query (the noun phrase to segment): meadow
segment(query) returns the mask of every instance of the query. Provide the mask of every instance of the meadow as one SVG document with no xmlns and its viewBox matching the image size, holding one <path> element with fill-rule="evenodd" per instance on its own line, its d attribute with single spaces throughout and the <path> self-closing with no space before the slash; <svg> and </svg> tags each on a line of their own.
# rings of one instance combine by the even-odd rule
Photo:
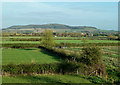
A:
<svg viewBox="0 0 120 85">
<path fill-rule="evenodd" d="M 56 43 L 118 43 L 118 41 L 116 40 L 88 40 L 85 42 L 84 42 L 80 40 L 55 40 Z M 5 43 L 40 43 L 40 41 L 11 41 L 7 40 L 9 41 L 2 41 L 3 45 Z"/>
<path fill-rule="evenodd" d="M 100 37 L 93 36 L 95 37 L 86 37 L 88 38 L 82 37 L 54 37 L 54 42 L 59 43 L 118 43 L 118 41 L 116 40 L 108 40 L 106 36 L 104 37 L 98 36 Z M 2 38 L 2 42 L 3 44 L 12 43 L 34 43 L 39 44 L 40 42 L 41 37 L 37 36 L 13 36 L 11 37 L 4 37 Z M 84 39 L 85 38 L 86 39 L 85 42 L 81 39 Z"/>
<path fill-rule="evenodd" d="M 34 39 L 32 38 L 36 39 L 40 39 L 42 37 L 38 36 L 11 36 L 7 37 L 2 37 L 3 40 L 18 39 Z M 84 38 L 86 37 L 84 37 L 54 37 L 55 40 L 80 40 Z M 93 37 L 87 37 L 85 38 L 88 40 L 108 40 L 106 36 L 98 36 L 100 37 L 96 36 L 91 36 Z"/>
<path fill-rule="evenodd" d="M 2 63 L 3 65 L 11 63 L 11 64 L 15 64 L 28 63 L 26 64 L 31 63 L 36 63 L 40 64 L 49 63 L 56 63 L 60 61 L 59 56 L 57 54 L 53 54 L 45 50 L 38 48 L 34 48 L 20 49 L 4 48 L 2 50 L 2 56 L 3 54 L 2 59 Z M 102 48 L 103 58 L 111 58 L 116 59 L 115 63 L 116 62 L 118 57 L 119 57 L 118 54 L 118 48 L 117 46 L 113 46 L 109 47 L 111 46 L 107 47 L 108 46 L 104 47 L 100 47 Z M 74 51 L 81 50 L 81 48 L 80 48 L 67 48 L 64 50 L 71 50 L 69 51 L 76 50 Z"/>
<path fill-rule="evenodd" d="M 61 43 L 118 43 L 118 41 L 112 40 L 88 40 L 85 42 L 84 42 L 80 40 L 57 40 L 54 42 Z"/>
<path fill-rule="evenodd" d="M 46 51 L 42 49 L 35 48 L 23 49 L 15 49 L 7 48 L 3 48 L 2 51 L 2 63 L 3 65 L 7 64 L 11 64 L 9 63 L 14 64 L 21 64 L 22 63 L 27 64 L 34 63 L 43 64 L 46 63 L 44 64 L 52 63 L 56 63 L 60 61 L 58 56 L 55 54 L 51 54 L 51 53 Z"/>
</svg>

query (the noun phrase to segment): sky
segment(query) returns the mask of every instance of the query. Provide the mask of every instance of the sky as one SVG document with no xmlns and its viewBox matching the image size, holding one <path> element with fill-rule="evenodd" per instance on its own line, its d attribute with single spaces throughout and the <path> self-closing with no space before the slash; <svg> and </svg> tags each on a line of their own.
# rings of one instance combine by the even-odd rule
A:
<svg viewBox="0 0 120 85">
<path fill-rule="evenodd" d="M 118 2 L 3 2 L 2 7 L 2 27 L 4 28 L 15 25 L 19 25 L 40 24 L 55 24 L 53 23 L 64 24 L 74 26 L 91 26 L 99 28 L 97 29 L 110 30 L 117 30 L 118 28 Z"/>
</svg>

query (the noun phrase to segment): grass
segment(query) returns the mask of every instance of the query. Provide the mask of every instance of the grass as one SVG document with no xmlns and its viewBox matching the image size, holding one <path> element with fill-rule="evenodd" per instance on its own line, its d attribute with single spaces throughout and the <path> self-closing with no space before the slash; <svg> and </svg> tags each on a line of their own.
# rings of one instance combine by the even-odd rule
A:
<svg viewBox="0 0 120 85">
<path fill-rule="evenodd" d="M 4 83 L 91 83 L 91 82 L 85 79 L 80 77 L 81 76 L 69 75 L 62 75 L 58 74 L 60 75 L 38 75 L 24 76 L 20 76 L 14 77 L 16 76 L 12 77 L 7 77 L 3 76 L 2 81 Z"/>
<path fill-rule="evenodd" d="M 40 41 L 2 41 L 3 45 L 5 43 L 40 43 Z"/>
<path fill-rule="evenodd" d="M 112 40 L 87 40 L 87 42 L 85 42 L 86 43 L 118 43 L 118 41 Z M 83 42 L 80 40 L 56 40 L 57 43 L 62 43 L 60 42 L 69 43 L 84 43 L 84 42 Z"/>
<path fill-rule="evenodd" d="M 118 41 L 114 40 L 87 40 L 87 42 L 85 42 L 86 43 L 118 43 Z M 55 40 L 56 43 L 84 43 L 84 42 L 83 42 L 80 40 Z M 2 41 L 2 43 L 40 43 L 40 41 Z"/>
<path fill-rule="evenodd" d="M 33 62 L 36 63 L 42 64 L 49 63 L 53 63 L 60 62 L 60 61 L 59 57 L 55 54 L 53 54 L 44 50 L 36 48 L 22 49 L 13 49 L 3 48 L 2 51 L 2 63 L 3 65 L 12 63 L 13 64 L 18 64 L 25 63 L 29 64 Z M 88 79 L 84 79 L 84 78 L 80 76 L 70 75 L 64 75 L 57 74 L 53 75 L 32 75 L 22 76 L 24 75 L 18 76 L 13 76 L 7 77 L 9 76 L 3 76 L 2 78 L 2 82 L 5 83 L 90 83 L 90 81 Z M 104 46 L 106 47 L 102 47 L 103 56 L 102 56 L 105 66 L 114 69 L 114 68 L 116 69 L 118 65 L 118 47 L 116 46 L 108 46 L 110 47 Z M 87 40 L 86 44 L 87 43 L 118 43 L 118 41 L 112 40 Z M 6 40 L 8 41 L 4 41 L 1 43 L 40 43 L 40 41 L 9 41 L 9 39 Z M 59 43 L 63 42 L 64 43 L 84 43 L 80 40 L 55 40 L 55 42 Z M 58 37 L 54 39 L 78 39 L 80 38 L 64 37 Z M 41 38 L 39 37 L 8 37 L 11 38 Z M 78 51 L 76 50 L 81 50 L 81 48 L 68 48 L 65 50 L 73 50 Z M 91 78 L 91 82 L 94 81 L 95 81 L 96 78 Z"/>
<path fill-rule="evenodd" d="M 3 64 L 14 63 L 14 64 L 27 63 L 32 63 L 30 62 L 34 61 L 34 63 L 38 63 L 42 64 L 45 63 L 49 63 L 60 62 L 58 56 L 54 54 L 49 53 L 44 50 L 36 48 L 26 49 L 10 49 L 5 48 L 1 49 L 4 51 L 2 51 L 3 55 L 3 59 L 2 57 Z M 74 75 L 59 75 L 61 74 L 49 75 L 44 74 L 40 75 L 32 75 L 22 76 L 24 75 L 18 76 L 3 76 L 2 78 L 2 82 L 5 83 L 90 83 L 90 81 L 94 83 L 95 82 L 99 82 L 97 83 L 105 82 L 100 79 L 101 78 L 97 79 L 96 77 L 92 77 L 84 79 L 83 77 Z M 116 46 L 105 46 L 101 47 L 102 49 L 103 55 L 102 57 L 104 61 L 105 66 L 113 69 L 116 69 L 118 65 L 117 66 L 118 51 L 118 47 Z M 81 50 L 81 48 L 68 48 L 65 50 Z M 111 55 L 107 55 L 110 53 L 111 53 Z M 107 52 L 108 54 L 105 53 Z"/>
<path fill-rule="evenodd" d="M 1 37 L 4 38 L 41 38 L 38 36 L 11 36 L 13 37 L 10 36 L 8 37 Z"/>
<path fill-rule="evenodd" d="M 108 39 L 107 38 L 106 36 L 92 36 L 88 37 L 54 37 L 54 39 L 80 39 L 84 38 L 91 39 L 100 39 L 98 38 L 102 39 L 100 38 L 104 39 Z M 25 39 L 34 38 L 42 38 L 39 36 L 11 36 L 13 37 L 10 36 L 8 37 L 1 37 L 4 39 L 17 38 L 27 38 Z"/>
<path fill-rule="evenodd" d="M 44 50 L 36 48 L 30 49 L 7 49 L 3 48 L 2 51 L 2 63 L 3 65 L 6 64 L 12 63 L 13 64 L 28 63 L 32 63 L 32 62 L 41 64 L 46 63 L 52 63 L 59 62 L 59 57 L 57 55 L 53 54 L 50 53 Z"/>
</svg>

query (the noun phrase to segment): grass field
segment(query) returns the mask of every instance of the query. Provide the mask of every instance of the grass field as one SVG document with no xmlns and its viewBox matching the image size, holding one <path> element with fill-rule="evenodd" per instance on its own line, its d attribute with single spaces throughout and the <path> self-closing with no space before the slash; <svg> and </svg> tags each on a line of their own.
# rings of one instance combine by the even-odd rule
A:
<svg viewBox="0 0 120 85">
<path fill-rule="evenodd" d="M 100 38 L 107 39 L 107 37 L 105 36 L 96 36 L 98 37 L 94 36 L 90 36 L 92 37 L 54 37 L 54 39 L 80 39 L 84 38 L 91 39 L 99 39 Z M 24 36 L 26 37 L 22 36 L 15 36 L 11 37 L 1 37 L 4 39 L 17 38 L 27 38 L 25 39 L 34 38 L 42 38 L 39 36 Z"/>
<path fill-rule="evenodd" d="M 36 48 L 22 49 L 17 49 L 3 48 L 2 51 L 2 64 L 5 65 L 3 64 L 13 63 L 17 64 L 24 63 L 32 63 L 32 62 L 41 64 L 46 63 L 50 63 L 59 62 L 60 59 L 59 58 L 56 54 L 53 54 L 41 49 Z M 118 47 L 116 46 L 106 46 L 104 47 L 100 47 L 102 48 L 103 58 L 107 57 L 108 58 L 114 58 L 115 61 L 119 56 L 118 55 Z M 65 50 L 74 50 L 78 51 L 76 50 L 81 50 L 81 48 L 68 48 Z"/>
<path fill-rule="evenodd" d="M 71 75 L 62 75 L 58 74 L 60 75 L 41 75 L 37 76 L 39 75 L 35 76 L 37 75 L 25 76 L 10 77 L 3 77 L 2 80 L 3 83 L 91 83 L 91 82 L 87 80 L 80 77 L 81 76 Z"/>
<path fill-rule="evenodd" d="M 7 39 L 12 38 L 42 38 L 39 36 L 24 36 L 26 37 L 22 36 L 24 37 L 20 36 L 14 36 L 12 37 L 2 37 L 5 38 L 9 38 Z M 81 37 L 54 37 L 54 39 L 81 39 Z"/>
<path fill-rule="evenodd" d="M 112 40 L 87 40 L 85 43 L 114 43 L 118 43 L 118 41 Z M 65 42 L 66 43 L 83 43 L 85 42 L 83 42 L 80 40 L 56 40 L 57 43 Z"/>
<path fill-rule="evenodd" d="M 119 42 L 115 40 L 87 40 L 85 43 L 117 43 Z M 55 40 L 56 43 L 83 43 L 85 42 L 83 42 L 80 40 Z M 40 43 L 40 41 L 2 41 L 2 43 Z"/>
<path fill-rule="evenodd" d="M 41 64 L 46 63 L 52 63 L 59 62 L 59 59 L 57 55 L 49 53 L 50 52 L 47 52 L 44 50 L 36 48 L 26 49 L 7 49 L 3 48 L 2 51 L 2 62 L 3 66 L 5 64 L 11 63 L 15 64 L 26 63 L 32 63 L 32 62 Z"/>
</svg>

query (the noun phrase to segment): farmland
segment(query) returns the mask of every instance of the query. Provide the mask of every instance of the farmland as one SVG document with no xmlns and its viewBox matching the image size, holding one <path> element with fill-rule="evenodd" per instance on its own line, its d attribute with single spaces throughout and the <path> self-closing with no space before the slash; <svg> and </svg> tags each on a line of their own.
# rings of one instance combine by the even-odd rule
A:
<svg viewBox="0 0 120 85">
<path fill-rule="evenodd" d="M 107 40 L 89 40 L 85 42 L 86 43 L 118 43 L 118 41 L 114 41 L 113 39 L 113 41 Z M 63 42 L 67 43 L 85 43 L 83 42 L 80 40 L 56 40 L 57 43 L 65 43 Z"/>
<path fill-rule="evenodd" d="M 32 0 L 35 3 L 30 3 L 26 0 L 26 2 L 19 3 L 15 2 L 6 3 L 2 3 L 2 14 L 1 18 L 3 23 L 1 23 L 0 36 L 0 47 L 1 51 L 0 53 L 2 57 L 0 59 L 1 66 L 0 73 L 0 81 L 2 81 L 2 85 L 6 85 L 9 84 L 14 85 L 18 84 L 19 85 L 24 85 L 28 84 L 33 85 L 75 85 L 82 85 L 86 84 L 95 85 L 103 84 L 118 85 L 120 84 L 120 58 L 119 54 L 120 48 L 120 32 L 119 27 L 117 21 L 118 21 L 116 16 L 120 14 L 117 13 L 118 9 L 118 3 L 115 2 L 111 3 L 106 3 L 100 2 L 102 3 L 94 2 L 96 3 L 87 2 L 83 3 L 75 2 L 68 3 L 70 1 L 57 3 L 58 2 L 40 2 Z"/>
<path fill-rule="evenodd" d="M 5 64 L 13 63 L 11 64 L 18 64 L 25 63 L 23 64 L 28 63 L 26 64 L 35 63 L 41 64 L 46 63 L 54 63 L 59 62 L 59 59 L 57 55 L 53 54 L 50 53 L 44 50 L 40 49 L 33 48 L 27 49 L 10 49 L 4 48 L 2 50 L 2 54 L 3 55 L 2 58 L 3 56 L 2 61 L 3 66 Z"/>
<path fill-rule="evenodd" d="M 2 61 L 3 66 L 5 64 L 13 63 L 14 64 L 29 63 L 33 63 L 31 62 L 36 63 L 42 64 L 45 63 L 55 63 L 60 61 L 58 60 L 60 60 L 58 55 L 54 54 L 53 54 L 42 49 L 35 48 L 21 49 L 3 48 L 2 51 L 3 58 L 2 59 L 3 63 Z M 102 49 L 103 54 L 103 58 L 114 58 L 116 60 L 115 62 L 117 61 L 118 55 L 118 47 L 114 46 L 110 47 L 101 47 Z M 73 50 L 78 51 L 76 50 L 81 50 L 81 48 L 67 48 L 64 50 Z"/>
<path fill-rule="evenodd" d="M 11 66 L 13 65 L 11 68 L 12 69 L 13 67 L 14 70 L 14 65 L 15 65 L 15 68 L 17 68 L 16 66 L 18 65 L 22 65 L 26 66 L 26 67 L 23 67 L 23 69 L 26 69 L 27 66 L 27 65 L 35 64 L 37 67 L 37 65 L 41 65 L 44 66 L 45 63 L 46 65 L 53 64 L 53 66 L 53 67 L 51 65 L 52 70 L 57 68 L 53 68 L 54 66 L 54 64 L 56 65 L 64 61 L 60 59 L 65 55 L 62 56 L 50 51 L 46 49 L 36 47 L 14 48 L 15 43 L 22 44 L 25 46 L 24 44 L 40 44 L 40 41 L 32 41 L 32 39 L 38 39 L 41 37 L 35 36 L 30 36 L 32 37 L 24 36 L 25 37 L 18 36 L 16 36 L 11 37 L 3 37 L 2 45 L 3 44 L 13 44 L 13 48 L 4 46 L 2 49 L 2 63 L 5 69 L 9 68 L 4 66 L 6 65 Z M 52 73 L 47 73 L 50 70 L 46 71 L 46 73 L 47 74 L 42 73 L 34 74 L 34 72 L 36 72 L 36 69 L 32 68 L 34 69 L 30 69 L 30 74 L 31 75 L 26 74 L 20 75 L 15 75 L 17 74 L 13 69 L 14 75 L 13 76 L 9 76 L 9 74 L 4 74 L 3 79 L 2 78 L 3 83 L 99 83 L 104 82 L 105 84 L 106 80 L 105 81 L 104 77 L 102 78 L 95 76 L 91 76 L 80 74 L 74 74 L 73 72 L 73 75 L 69 74 L 56 73 L 56 71 L 54 74 L 54 70 Z M 101 49 L 102 55 L 102 61 L 105 66 L 107 72 L 109 73 L 108 80 L 109 83 L 113 82 L 110 80 L 114 78 L 114 81 L 117 82 L 118 80 L 118 76 L 115 74 L 111 73 L 111 69 L 114 73 L 117 71 L 118 65 L 117 60 L 119 56 L 118 55 L 118 46 L 103 46 L 105 45 L 98 47 Z M 118 40 L 110 40 L 104 39 L 106 40 L 99 39 L 87 38 L 85 42 L 81 41 L 86 37 L 55 37 L 54 40 L 57 43 L 72 43 L 77 44 L 75 43 L 81 44 L 98 43 L 98 44 L 103 43 L 109 44 L 110 43 L 118 43 Z M 72 55 L 71 53 L 77 53 L 82 54 L 82 50 L 83 46 L 72 46 L 72 45 L 63 49 L 61 48 L 56 49 L 58 50 L 62 50 L 61 52 L 69 53 Z M 20 41 L 12 41 L 15 39 L 23 39 Z M 21 41 L 24 39 L 31 39 L 28 41 Z M 61 53 L 57 52 L 60 54 L 63 54 Z M 11 72 L 13 70 L 10 70 L 10 71 Z M 29 70 L 28 71 L 25 72 L 29 72 Z M 34 71 L 33 73 L 31 73 L 33 71 Z M 10 39 L 12 38 L 13 40 Z M 30 81 L 33 80 L 35 81 Z M 40 68 L 42 68 L 41 66 Z M 81 68 L 83 68 L 82 66 Z M 114 70 L 116 71 L 113 71 Z M 19 71 L 18 72 L 19 74 Z"/>
<path fill-rule="evenodd" d="M 117 43 L 119 42 L 115 40 L 87 40 L 85 43 Z M 85 42 L 83 42 L 80 40 L 55 40 L 56 43 L 83 43 Z M 2 41 L 2 43 L 40 43 L 40 41 L 11 41 L 7 40 L 9 41 Z"/>
</svg>

